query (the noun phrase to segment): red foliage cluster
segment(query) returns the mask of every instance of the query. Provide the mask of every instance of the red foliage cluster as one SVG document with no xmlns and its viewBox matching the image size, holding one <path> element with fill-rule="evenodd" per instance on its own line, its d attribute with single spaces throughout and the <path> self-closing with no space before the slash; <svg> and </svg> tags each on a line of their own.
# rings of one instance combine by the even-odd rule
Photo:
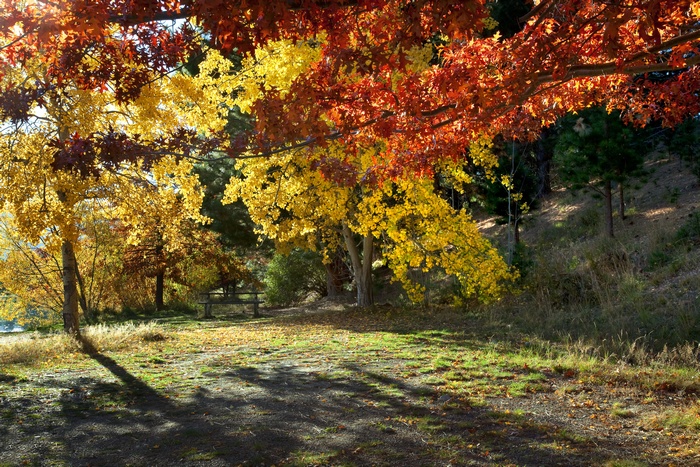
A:
<svg viewBox="0 0 700 467">
<path fill-rule="evenodd" d="M 138 135 L 132 136 L 120 131 L 112 129 L 104 134 L 95 134 L 84 136 L 74 133 L 66 140 L 55 139 L 50 144 L 55 151 L 52 166 L 53 170 L 74 171 L 82 177 L 98 177 L 101 170 L 117 170 L 123 163 L 141 164 L 143 168 L 148 169 L 154 161 L 165 155 L 173 155 L 177 157 L 188 157 L 197 155 L 207 155 L 220 147 L 222 142 L 219 137 L 202 138 L 192 129 L 179 128 L 168 135 L 164 135 L 152 141 L 144 141 Z"/>
<path fill-rule="evenodd" d="M 8 86 L 4 87 L 0 86 L 0 121 L 4 121 L 8 120 L 16 122 L 27 121 L 30 109 L 35 103 L 39 101 L 43 93 L 41 89 L 37 87 L 31 88 L 10 87 Z"/>
<path fill-rule="evenodd" d="M 426 171 L 436 159 L 463 157 L 465 146 L 479 133 L 524 137 L 537 135 L 540 129 L 568 111 L 602 103 L 619 108 L 628 119 L 642 125 L 655 118 L 671 125 L 700 110 L 697 90 L 700 86 L 700 20 L 697 6 L 688 0 L 540 0 L 521 20 L 521 31 L 504 39 L 486 33 L 484 20 L 489 16 L 488 1 L 414 0 L 95 0 L 38 2 L 20 11 L 11 0 L 0 0 L 0 64 L 19 65 L 29 57 L 42 56 L 51 67 L 50 85 L 59 86 L 70 80 L 84 87 L 102 89 L 109 83 L 122 101 L 134 98 L 146 82 L 182 62 L 199 47 L 198 33 L 223 51 L 245 53 L 273 39 L 317 40 L 322 32 L 327 39 L 318 43 L 323 58 L 293 84 L 291 91 L 283 96 L 271 89 L 255 107 L 256 127 L 252 141 L 263 154 L 278 147 L 321 144 L 329 138 L 343 138 L 367 145 L 381 138 L 386 143 L 386 174 L 400 173 L 403 167 Z M 19 118 L 34 95 L 28 90 L 4 89 L 0 94 L 0 108 L 4 119 Z M 406 52 L 411 46 L 433 43 L 439 65 L 424 73 L 410 72 Z M 112 157 L 110 150 L 95 149 L 72 141 L 60 143 L 71 149 L 65 157 L 78 167 L 81 158 Z M 660 73 L 674 73 L 667 79 L 649 79 Z M 172 21 L 191 17 L 196 27 L 185 21 Z M 236 151 L 247 147 L 237 140 Z M 70 154 L 85 150 L 80 157 Z"/>
</svg>

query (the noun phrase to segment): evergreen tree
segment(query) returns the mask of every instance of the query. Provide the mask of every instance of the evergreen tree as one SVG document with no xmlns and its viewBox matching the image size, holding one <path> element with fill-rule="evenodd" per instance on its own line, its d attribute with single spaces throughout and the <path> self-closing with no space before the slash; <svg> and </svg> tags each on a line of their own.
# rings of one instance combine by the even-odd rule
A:
<svg viewBox="0 0 700 467">
<path fill-rule="evenodd" d="M 619 205 L 620 217 L 624 219 L 624 194 L 623 185 L 629 178 L 641 173 L 645 152 L 640 143 L 641 138 L 634 129 L 625 125 L 620 117 L 620 113 L 616 111 L 609 113 L 603 107 L 594 107 L 565 117 L 558 122 L 560 132 L 555 148 L 555 162 L 558 167 L 558 173 L 564 183 L 574 189 L 591 188 L 603 195 L 605 208 L 606 234 L 614 237 L 612 212 L 612 182 L 618 183 L 620 201 Z"/>
<path fill-rule="evenodd" d="M 248 250 L 256 246 L 257 236 L 254 232 L 254 225 L 243 202 L 239 201 L 225 205 L 221 203 L 225 188 L 232 176 L 236 176 L 237 172 L 234 167 L 235 161 L 228 159 L 210 161 L 197 165 L 195 169 L 205 189 L 205 194 L 202 206 L 202 213 L 211 218 L 212 222 L 206 227 L 220 235 L 219 240 L 228 248 Z"/>
</svg>

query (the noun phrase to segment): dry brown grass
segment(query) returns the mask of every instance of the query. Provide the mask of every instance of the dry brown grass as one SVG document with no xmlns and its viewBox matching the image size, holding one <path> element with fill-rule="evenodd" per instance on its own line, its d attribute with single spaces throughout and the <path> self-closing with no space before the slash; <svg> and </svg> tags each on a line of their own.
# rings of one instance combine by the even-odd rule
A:
<svg viewBox="0 0 700 467">
<path fill-rule="evenodd" d="M 58 355 L 81 351 L 84 345 L 72 336 L 62 333 L 43 334 L 36 332 L 0 337 L 0 364 L 28 364 L 41 362 Z M 139 324 L 127 323 L 115 325 L 98 325 L 85 327 L 82 332 L 82 338 L 94 349 L 98 351 L 111 351 L 140 346 L 145 343 L 167 339 L 167 333 L 163 327 L 154 323 L 145 323 Z"/>
</svg>

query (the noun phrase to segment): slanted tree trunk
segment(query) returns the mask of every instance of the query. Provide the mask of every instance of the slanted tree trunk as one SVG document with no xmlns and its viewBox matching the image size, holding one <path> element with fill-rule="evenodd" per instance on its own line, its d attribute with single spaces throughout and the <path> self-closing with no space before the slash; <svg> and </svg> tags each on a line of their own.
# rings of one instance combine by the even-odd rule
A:
<svg viewBox="0 0 700 467">
<path fill-rule="evenodd" d="M 61 247 L 62 259 L 62 274 L 64 293 L 64 299 L 62 313 L 64 324 L 64 331 L 75 336 L 79 336 L 80 332 L 78 302 L 78 294 L 76 274 L 77 267 L 74 252 L 73 245 L 70 241 L 64 240 Z"/>
<path fill-rule="evenodd" d="M 353 237 L 353 235 L 348 226 L 344 222 L 343 227 L 343 235 L 351 260 L 353 269 L 353 273 L 357 290 L 357 307 L 368 307 L 374 305 L 372 277 L 371 273 L 373 249 L 373 238 L 370 232 L 362 239 L 362 254 L 358 249 Z"/>
<path fill-rule="evenodd" d="M 88 305 L 86 295 L 85 286 L 80 270 L 80 269 L 74 254 L 75 270 L 76 278 L 78 289 L 78 299 L 81 310 L 82 309 L 85 320 L 89 323 L 96 323 L 96 316 L 92 309 Z"/>
<path fill-rule="evenodd" d="M 612 194 L 612 184 L 610 180 L 606 180 L 604 188 L 605 218 L 606 224 L 606 233 L 610 238 L 614 237 L 613 224 Z"/>
</svg>

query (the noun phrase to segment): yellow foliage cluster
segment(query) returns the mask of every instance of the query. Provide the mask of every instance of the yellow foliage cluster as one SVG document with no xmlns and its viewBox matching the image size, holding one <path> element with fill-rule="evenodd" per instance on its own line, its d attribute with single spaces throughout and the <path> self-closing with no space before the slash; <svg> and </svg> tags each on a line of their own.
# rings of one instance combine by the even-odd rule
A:
<svg viewBox="0 0 700 467">
<path fill-rule="evenodd" d="M 293 151 L 266 158 L 241 160 L 237 164 L 237 169 L 241 171 L 242 177 L 232 177 L 227 187 L 222 202 L 229 203 L 242 199 L 247 206 L 252 219 L 257 225 L 257 232 L 273 240 L 282 251 L 289 251 L 293 246 L 317 251 L 322 244 L 330 251 L 340 243 L 340 224 L 346 219 L 348 207 L 352 204 L 353 190 L 328 181 L 317 171 L 311 169 L 311 164 L 319 155 L 308 157 L 303 156 L 306 151 Z M 328 149 L 331 153 L 337 145 Z"/>
<path fill-rule="evenodd" d="M 207 128 L 203 122 L 217 122 L 205 116 L 213 109 L 206 108 L 202 90 L 191 78 L 181 75 L 153 82 L 138 101 L 129 105 L 117 103 L 111 93 L 67 88 L 59 93 L 49 90 L 44 97 L 44 106 L 35 108 L 29 121 L 21 124 L 6 124 L 0 131 L 0 203 L 8 228 L 0 240 L 5 251 L 0 282 L 21 301 L 51 309 L 59 309 L 62 301 L 60 255 L 62 243 L 70 242 L 80 263 L 83 246 L 95 240 L 85 233 L 88 218 L 98 210 L 102 223 L 118 221 L 129 229 L 129 242 L 135 244 L 142 240 L 144 231 L 155 218 L 161 220 L 166 248 L 178 249 L 185 240 L 182 227 L 187 222 L 206 223 L 207 219 L 200 213 L 203 191 L 198 178 L 192 171 L 192 161 L 164 156 L 145 173 L 140 162 L 101 172 L 99 176 L 83 177 L 71 171 L 57 171 L 52 168 L 54 149 L 50 146 L 53 139 L 65 140 L 75 133 L 85 136 L 115 129 L 146 139 L 159 137 L 176 127 L 187 126 Z M 29 62 L 23 67 L 1 69 L 4 84 L 41 78 L 46 69 L 40 62 Z M 35 280 L 32 275 L 45 275 Z"/>
<path fill-rule="evenodd" d="M 244 112 L 248 113 L 255 101 L 261 97 L 264 91 L 275 90 L 283 95 L 288 92 L 292 82 L 320 58 L 320 49 L 309 42 L 283 40 L 274 42 L 256 50 L 254 55 L 248 55 L 242 60 L 242 71 L 233 72 L 231 62 L 215 50 L 210 50 L 205 59 L 199 66 L 200 72 L 194 81 L 205 93 L 211 104 L 218 106 L 220 117 L 225 118 L 229 108 L 237 106 Z"/>
<path fill-rule="evenodd" d="M 407 175 L 376 185 L 363 180 L 363 174 L 381 162 L 381 144 L 349 151 L 342 143 L 334 142 L 323 148 L 296 150 L 263 158 L 241 159 L 236 166 L 242 175 L 231 178 L 225 194 L 224 203 L 244 200 L 260 235 L 272 239 L 281 250 L 299 247 L 322 251 L 327 259 L 341 243 L 341 226 L 346 225 L 356 234 L 363 236 L 370 234 L 381 241 L 384 259 L 414 301 L 421 301 L 425 290 L 411 279 L 411 271 L 441 268 L 458 279 L 465 295 L 476 295 L 485 300 L 497 297 L 502 291 L 502 283 L 515 277 L 494 248 L 478 232 L 476 224 L 464 210 L 455 210 L 435 192 L 432 178 Z M 317 51 L 309 44 L 282 42 L 270 44 L 244 60 L 244 71 L 234 80 L 226 81 L 225 94 L 238 95 L 228 103 L 248 111 L 264 89 L 287 90 L 295 78 L 317 58 Z M 492 177 L 498 161 L 492 151 L 493 143 L 485 136 L 476 136 L 470 148 L 470 157 Z M 473 181 L 458 164 L 446 161 L 435 168 L 455 189 L 460 190 Z M 433 53 L 431 45 L 409 51 L 410 69 L 418 73 L 427 67 Z M 351 172 L 343 183 L 326 179 L 314 166 L 333 162 Z M 205 68 L 212 77 L 227 66 L 213 53 Z"/>
<path fill-rule="evenodd" d="M 503 291 L 503 282 L 514 278 L 496 249 L 480 234 L 474 221 L 464 210 L 455 210 L 435 192 L 431 178 L 416 179 L 404 178 L 385 185 L 383 189 L 374 191 L 359 204 L 358 212 L 353 224 L 359 229 L 370 229 L 375 237 L 385 239 L 383 254 L 396 279 L 401 282 L 410 299 L 416 302 L 421 301 L 426 291 L 424 286 L 411 279 L 411 269 L 426 272 L 439 268 L 458 279 L 464 296 L 476 296 L 486 301 L 498 297 Z"/>
<path fill-rule="evenodd" d="M 204 194 L 198 177 L 192 173 L 193 161 L 166 157 L 157 162 L 152 168 L 148 177 L 134 178 L 121 184 L 122 174 L 105 174 L 105 184 L 118 189 L 118 201 L 115 205 L 115 215 L 129 230 L 128 244 L 137 245 L 145 234 L 151 230 L 153 224 L 157 223 L 166 249 L 175 250 L 187 239 L 183 237 L 184 225 L 191 221 L 202 224 L 208 223 L 210 219 L 202 215 L 200 210 Z"/>
<path fill-rule="evenodd" d="M 281 250 L 299 247 L 321 251 L 326 255 L 332 254 L 340 243 L 340 232 L 343 224 L 347 224 L 355 234 L 370 235 L 383 241 L 382 256 L 413 301 L 421 301 L 426 290 L 411 278 L 411 271 L 440 268 L 458 279 L 465 295 L 475 295 L 487 301 L 502 294 L 503 283 L 515 277 L 498 253 L 478 232 L 476 224 L 464 210 L 455 210 L 434 191 L 432 179 L 404 177 L 378 185 L 364 184 L 361 177 L 378 155 L 376 147 L 360 151 L 353 159 L 356 175 L 355 183 L 340 184 L 324 178 L 318 171 L 312 169 L 312 164 L 322 156 L 326 159 L 348 160 L 349 155 L 339 142 L 322 149 L 316 149 L 312 152 L 300 151 L 265 158 L 240 160 L 237 166 L 243 177 L 233 177 L 228 185 L 224 202 L 244 201 L 258 227 L 258 233 L 274 240 Z M 449 172 L 456 180 L 467 180 L 468 176 L 452 165 Z"/>
</svg>

